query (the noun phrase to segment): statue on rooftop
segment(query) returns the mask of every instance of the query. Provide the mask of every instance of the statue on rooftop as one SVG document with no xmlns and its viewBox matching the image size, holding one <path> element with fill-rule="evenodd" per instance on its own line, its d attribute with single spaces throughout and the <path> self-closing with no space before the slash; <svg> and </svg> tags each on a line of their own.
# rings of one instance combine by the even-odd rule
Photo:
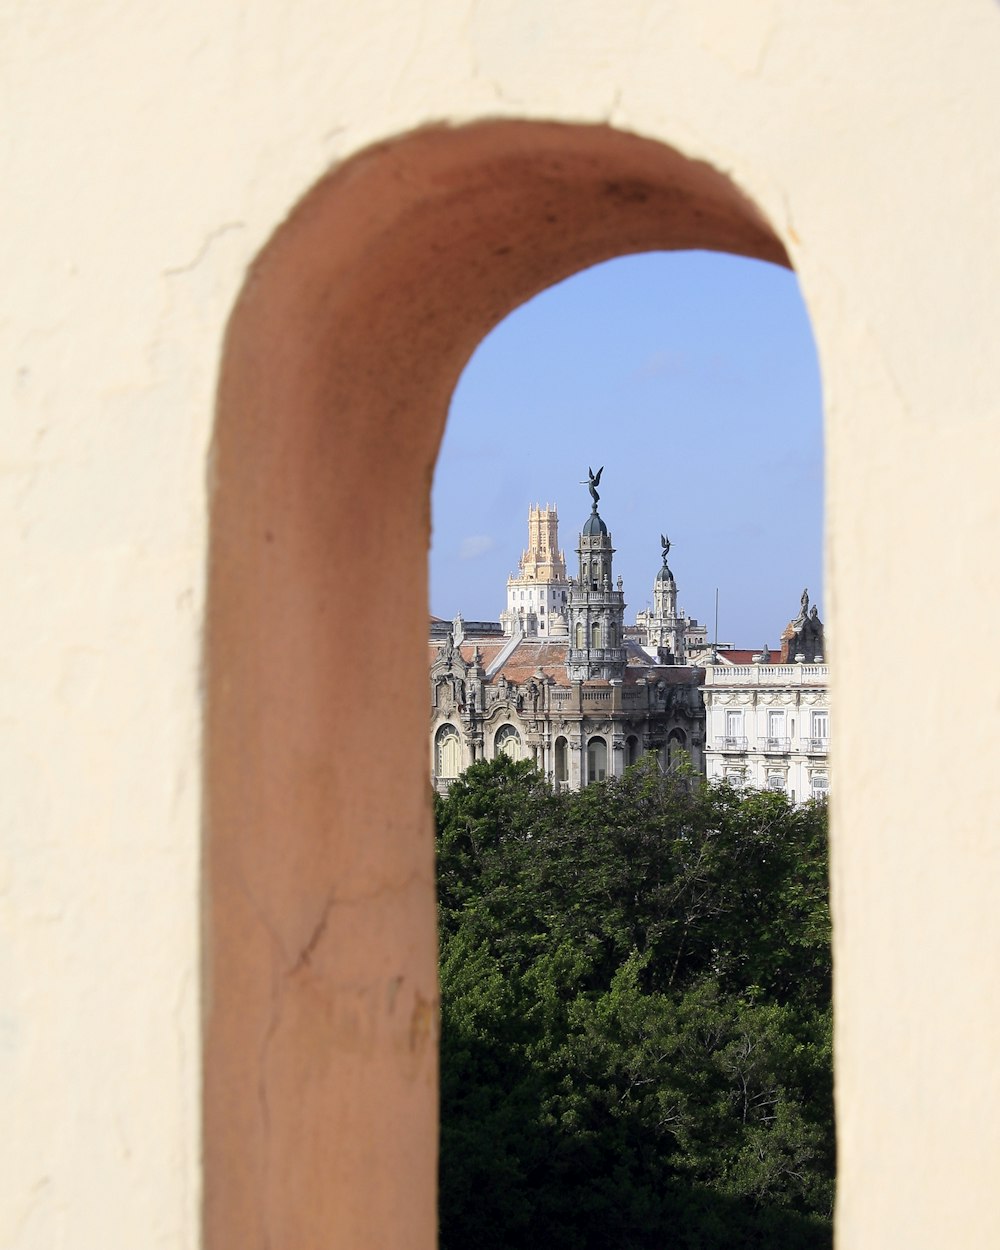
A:
<svg viewBox="0 0 1000 1250">
<path fill-rule="evenodd" d="M 667 563 L 667 559 L 671 546 L 670 539 L 661 533 L 662 558 L 665 566 Z"/>
<path fill-rule="evenodd" d="M 593 509 L 596 513 L 599 497 L 596 487 L 599 485 L 604 466 L 602 466 L 595 475 L 592 468 L 588 467 L 588 475 L 589 479 L 588 484 L 589 491 L 593 502 Z"/>
</svg>

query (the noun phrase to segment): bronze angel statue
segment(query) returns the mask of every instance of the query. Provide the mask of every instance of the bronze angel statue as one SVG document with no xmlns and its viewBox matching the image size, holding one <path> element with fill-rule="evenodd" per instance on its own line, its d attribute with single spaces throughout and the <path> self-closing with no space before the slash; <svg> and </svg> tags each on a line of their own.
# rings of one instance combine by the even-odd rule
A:
<svg viewBox="0 0 1000 1250">
<path fill-rule="evenodd" d="M 588 467 L 588 474 L 589 480 L 587 484 L 593 501 L 593 505 L 595 512 L 599 501 L 599 496 L 596 487 L 599 485 L 604 466 L 602 466 L 595 475 L 592 468 Z"/>
</svg>

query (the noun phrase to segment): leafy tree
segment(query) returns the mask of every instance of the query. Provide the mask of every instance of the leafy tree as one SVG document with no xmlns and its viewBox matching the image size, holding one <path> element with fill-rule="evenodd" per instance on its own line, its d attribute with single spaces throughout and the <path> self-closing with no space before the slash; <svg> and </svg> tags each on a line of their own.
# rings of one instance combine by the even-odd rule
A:
<svg viewBox="0 0 1000 1250">
<path fill-rule="evenodd" d="M 794 806 L 778 793 L 744 793 L 705 784 L 684 771 L 664 778 L 650 761 L 579 793 L 553 793 L 530 764 L 503 758 L 471 767 L 437 803 L 442 998 L 442 1127 L 441 1232 L 443 1250 L 471 1247 L 641 1248 L 741 1246 L 814 1247 L 829 1243 L 833 1185 L 829 936 L 824 805 Z"/>
</svg>

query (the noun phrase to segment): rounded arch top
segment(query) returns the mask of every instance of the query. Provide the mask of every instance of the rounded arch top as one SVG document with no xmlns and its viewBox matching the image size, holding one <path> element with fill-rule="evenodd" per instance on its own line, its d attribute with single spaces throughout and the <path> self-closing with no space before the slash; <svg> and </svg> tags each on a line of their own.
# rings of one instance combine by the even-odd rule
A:
<svg viewBox="0 0 1000 1250">
<path fill-rule="evenodd" d="M 416 386 L 434 388 L 427 398 L 442 416 L 462 367 L 483 336 L 512 310 L 542 290 L 587 267 L 617 256 L 655 250 L 702 249 L 728 252 L 789 266 L 786 249 L 761 212 L 725 174 L 658 141 L 604 125 L 490 119 L 461 126 L 426 126 L 359 152 L 334 169 L 309 191 L 258 258 L 238 302 L 227 338 L 227 364 L 266 332 L 286 350 L 314 356 L 320 342 L 326 347 L 323 385 L 334 384 L 340 366 L 350 363 L 353 378 L 376 378 L 380 394 L 412 403 Z"/>
</svg>

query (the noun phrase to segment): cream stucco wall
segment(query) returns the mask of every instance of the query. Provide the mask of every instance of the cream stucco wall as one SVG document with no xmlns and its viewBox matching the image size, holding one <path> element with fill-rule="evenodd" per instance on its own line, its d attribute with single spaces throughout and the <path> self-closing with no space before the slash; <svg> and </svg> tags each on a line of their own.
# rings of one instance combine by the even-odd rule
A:
<svg viewBox="0 0 1000 1250">
<path fill-rule="evenodd" d="M 993 553 L 1000 542 L 1000 231 L 1000 9 L 988 0 L 770 0 L 456 3 L 449 0 L 137 4 L 7 4 L 2 94 L 4 459 L 0 495 L 7 602 L 4 617 L 0 879 L 0 1244 L 18 1250 L 199 1245 L 199 1049 L 200 659 L 206 570 L 208 457 L 221 337 L 248 266 L 296 201 L 329 167 L 372 142 L 429 122 L 501 117 L 605 122 L 661 140 L 728 173 L 767 215 L 800 275 L 822 362 L 827 415 L 828 583 L 837 729 L 834 863 L 842 1248 L 986 1247 L 996 1242 L 995 1184 L 1000 1155 L 1000 770 L 979 764 L 1000 752 L 1000 673 L 995 648 L 959 675 L 923 647 L 926 585 L 934 585 L 938 609 L 988 625 L 1000 612 Z"/>
</svg>

